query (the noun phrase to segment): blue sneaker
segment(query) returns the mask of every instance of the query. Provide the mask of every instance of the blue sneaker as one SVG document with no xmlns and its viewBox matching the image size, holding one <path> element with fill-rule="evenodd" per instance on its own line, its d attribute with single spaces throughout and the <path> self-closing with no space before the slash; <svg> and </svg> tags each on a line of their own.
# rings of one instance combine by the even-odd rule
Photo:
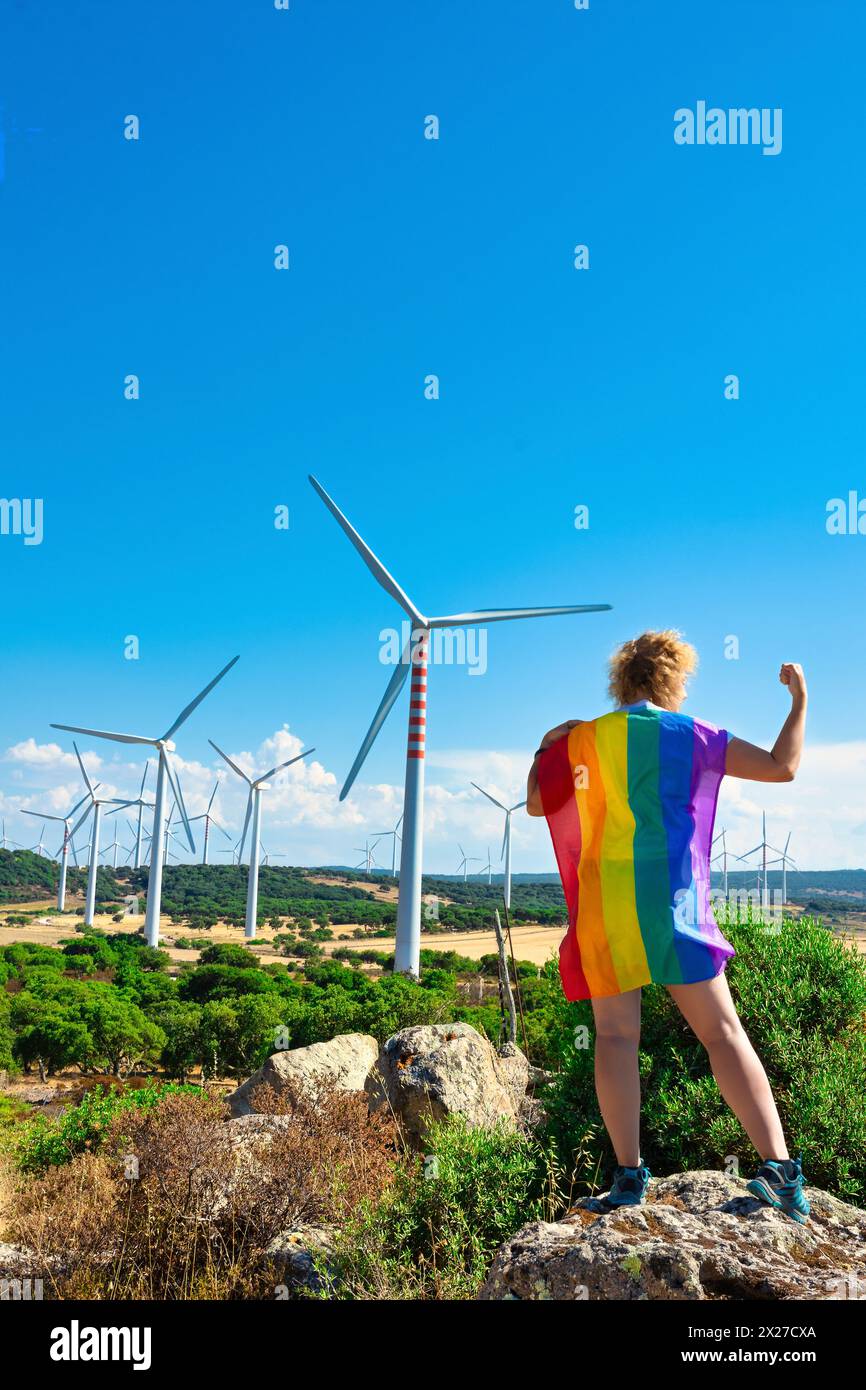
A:
<svg viewBox="0 0 866 1390">
<path fill-rule="evenodd" d="M 810 1212 L 810 1205 L 803 1192 L 805 1180 L 802 1170 L 801 1157 L 781 1161 L 767 1160 L 760 1167 L 756 1175 L 747 1185 L 747 1190 L 760 1200 L 782 1211 L 800 1224 L 805 1224 Z"/>
<path fill-rule="evenodd" d="M 644 1199 L 651 1176 L 650 1170 L 644 1164 L 637 1168 L 617 1166 L 609 1193 L 602 1200 L 607 1204 L 615 1207 L 639 1205 Z"/>
</svg>

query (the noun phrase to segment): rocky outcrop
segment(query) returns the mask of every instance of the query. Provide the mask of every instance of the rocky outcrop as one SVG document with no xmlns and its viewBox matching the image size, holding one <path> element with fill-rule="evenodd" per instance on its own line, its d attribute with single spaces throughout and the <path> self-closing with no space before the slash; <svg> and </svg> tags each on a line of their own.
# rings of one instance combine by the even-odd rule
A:
<svg viewBox="0 0 866 1390">
<path fill-rule="evenodd" d="M 444 1025 L 421 1025 L 402 1030 L 386 1041 L 366 1086 L 373 1108 L 388 1105 L 411 1142 L 422 1143 L 430 1122 L 454 1113 L 462 1114 L 472 1127 L 488 1127 L 500 1120 L 514 1125 L 518 1124 L 528 1079 L 528 1065 L 525 1057 L 512 1043 L 506 1056 L 499 1056 L 487 1039 L 466 1023 Z"/>
<path fill-rule="evenodd" d="M 270 1086 L 279 1094 L 295 1100 L 303 1096 L 312 1100 L 323 1091 L 363 1091 L 368 1074 L 376 1062 L 379 1052 L 378 1040 L 368 1035 L 355 1033 L 340 1035 L 330 1040 L 295 1049 L 277 1052 L 270 1056 L 264 1065 L 227 1098 L 233 1118 L 255 1113 L 253 1094 L 257 1087 Z"/>
<path fill-rule="evenodd" d="M 857 1297 L 866 1279 L 866 1213 L 816 1189 L 807 1189 L 813 1215 L 804 1226 L 750 1197 L 744 1181 L 710 1171 L 695 1171 L 652 1180 L 645 1204 L 611 1212 L 599 1199 L 585 1198 L 558 1223 L 530 1223 L 510 1238 L 498 1251 L 479 1297 L 484 1300 L 513 1299 L 542 1300 L 819 1300 Z"/>
<path fill-rule="evenodd" d="M 260 1069 L 227 1098 L 234 1121 L 256 1116 L 255 1090 L 266 1085 L 294 1100 L 304 1094 L 309 1098 L 336 1090 L 365 1091 L 372 1109 L 388 1105 L 410 1142 L 421 1144 L 429 1121 L 460 1112 L 473 1127 L 490 1126 L 500 1119 L 509 1124 L 535 1124 L 541 1116 L 540 1106 L 527 1094 L 531 1079 L 529 1063 L 519 1048 L 509 1042 L 498 1053 L 486 1038 L 465 1022 L 445 1025 L 421 1025 L 400 1031 L 388 1039 L 381 1050 L 373 1037 L 361 1034 L 339 1035 L 330 1041 L 273 1054 Z"/>
</svg>

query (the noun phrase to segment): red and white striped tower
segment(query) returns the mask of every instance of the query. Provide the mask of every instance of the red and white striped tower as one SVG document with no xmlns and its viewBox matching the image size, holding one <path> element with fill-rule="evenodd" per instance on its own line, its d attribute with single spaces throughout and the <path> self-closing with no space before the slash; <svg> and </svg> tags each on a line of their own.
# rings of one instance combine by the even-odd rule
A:
<svg viewBox="0 0 866 1390">
<path fill-rule="evenodd" d="M 410 649 L 411 683 L 405 786 L 403 836 L 402 840 L 394 972 L 417 973 L 419 966 L 421 926 L 423 849 L 423 819 L 427 694 L 427 673 L 429 630 L 413 629 Z"/>
</svg>

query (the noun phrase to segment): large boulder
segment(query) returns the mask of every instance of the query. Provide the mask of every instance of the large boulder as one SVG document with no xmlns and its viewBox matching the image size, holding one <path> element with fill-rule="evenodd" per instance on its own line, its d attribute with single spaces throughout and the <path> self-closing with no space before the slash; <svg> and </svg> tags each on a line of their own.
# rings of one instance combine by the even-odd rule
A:
<svg viewBox="0 0 866 1390">
<path fill-rule="evenodd" d="M 236 1118 L 255 1113 L 254 1093 L 258 1087 L 268 1086 L 293 1101 L 304 1097 L 314 1101 L 317 1095 L 339 1091 L 364 1091 L 367 1078 L 379 1055 L 378 1041 L 371 1036 L 358 1033 L 339 1035 L 330 1040 L 295 1049 L 276 1052 L 269 1057 L 264 1065 L 227 1098 L 232 1116 Z"/>
<path fill-rule="evenodd" d="M 446 1025 L 421 1025 L 401 1030 L 386 1041 L 366 1086 L 373 1108 L 388 1105 L 410 1140 L 421 1145 L 430 1122 L 458 1112 L 474 1127 L 489 1127 L 501 1120 L 517 1126 L 528 1079 L 528 1063 L 516 1047 L 501 1059 L 488 1040 L 465 1022 Z"/>
<path fill-rule="evenodd" d="M 695 1171 L 652 1180 L 644 1205 L 610 1211 L 598 1199 L 584 1198 L 558 1223 L 529 1223 L 499 1249 L 479 1296 L 482 1300 L 818 1300 L 857 1297 L 866 1276 L 866 1211 L 846 1204 L 820 1190 L 808 1189 L 813 1217 L 803 1226 L 750 1196 L 744 1181 L 712 1171 Z"/>
</svg>

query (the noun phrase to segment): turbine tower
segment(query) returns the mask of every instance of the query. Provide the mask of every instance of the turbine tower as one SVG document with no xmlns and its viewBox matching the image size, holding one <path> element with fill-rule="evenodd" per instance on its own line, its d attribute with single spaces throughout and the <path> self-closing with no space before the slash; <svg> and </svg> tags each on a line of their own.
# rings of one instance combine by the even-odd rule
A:
<svg viewBox="0 0 866 1390">
<path fill-rule="evenodd" d="M 311 755 L 316 749 L 311 748 L 280 764 L 261 776 L 251 778 L 210 739 L 212 746 L 232 769 L 247 783 L 249 788 L 245 820 L 238 848 L 238 863 L 241 856 L 248 828 L 252 816 L 252 831 L 245 926 L 245 938 L 252 939 L 256 934 L 260 845 L 261 841 L 261 792 L 266 789 L 265 784 L 278 772 Z"/>
<path fill-rule="evenodd" d="M 405 779 L 404 816 L 394 970 L 418 976 L 420 964 L 422 885 L 424 768 L 426 729 L 428 649 L 430 634 L 436 630 L 479 626 L 495 621 L 610 610 L 609 603 L 539 608 L 479 610 L 432 618 L 424 616 L 395 581 L 315 478 L 310 476 L 310 482 L 383 589 L 398 603 L 409 618 L 410 635 L 398 664 L 341 791 L 340 801 L 346 797 L 378 734 L 403 687 L 411 665 L 412 673 Z"/>
<path fill-rule="evenodd" d="M 178 784 L 168 756 L 174 749 L 173 736 L 203 700 L 239 659 L 236 655 L 181 712 L 165 733 L 157 737 L 150 737 L 86 729 L 58 724 L 51 725 L 59 729 L 128 744 L 139 744 L 155 748 L 158 753 L 158 770 L 151 845 L 151 860 L 148 877 L 145 934 L 148 946 L 158 946 L 159 938 L 162 874 L 164 859 L 163 833 L 164 813 L 167 785 L 171 788 L 181 812 L 191 851 L 195 852 L 194 841 L 189 827 Z"/>
<path fill-rule="evenodd" d="M 500 858 L 505 857 L 504 874 L 504 900 L 506 909 L 510 909 L 511 901 L 511 817 L 513 812 L 527 804 L 524 799 L 509 808 L 472 781 L 471 785 L 501 810 L 505 813 L 505 824 L 502 848 Z"/>
<path fill-rule="evenodd" d="M 204 867 L 209 864 L 208 853 L 210 826 L 212 822 L 230 842 L 231 838 L 228 833 L 211 814 L 211 809 L 220 783 L 218 778 L 215 784 L 205 813 L 190 819 L 190 825 L 200 820 L 204 820 L 204 838 L 202 859 L 201 863 Z"/>
<path fill-rule="evenodd" d="M 65 907 L 65 902 L 67 871 L 69 851 L 71 847 L 77 864 L 77 853 L 72 842 L 72 837 L 70 827 L 74 816 L 87 799 L 88 793 L 86 793 L 65 817 L 25 810 L 24 813 L 46 820 L 58 821 L 64 825 L 64 832 L 62 844 L 59 851 L 60 869 L 57 902 L 58 911 L 63 911 Z"/>
<path fill-rule="evenodd" d="M 95 911 L 95 899 L 99 861 L 99 838 L 103 805 L 123 804 L 121 798 L 102 798 L 97 796 L 98 784 L 94 786 L 90 781 L 76 743 L 72 741 L 80 769 L 87 788 L 87 798 L 90 803 L 84 813 L 69 833 L 72 838 L 91 813 L 93 817 L 89 855 L 84 923 L 87 927 L 92 925 Z"/>
</svg>

